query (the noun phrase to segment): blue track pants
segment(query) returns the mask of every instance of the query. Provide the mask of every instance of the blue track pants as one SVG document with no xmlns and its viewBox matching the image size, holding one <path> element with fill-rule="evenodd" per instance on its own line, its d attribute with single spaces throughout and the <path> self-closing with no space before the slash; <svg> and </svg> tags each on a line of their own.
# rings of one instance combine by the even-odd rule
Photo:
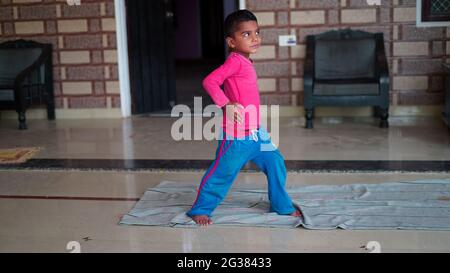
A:
<svg viewBox="0 0 450 273">
<path fill-rule="evenodd" d="M 268 192 L 270 203 L 271 211 L 275 212 L 282 215 L 287 215 L 294 212 L 295 208 L 285 189 L 286 179 L 286 170 L 283 157 L 279 151 L 272 143 L 269 135 L 265 129 L 261 128 L 245 138 L 230 138 L 225 135 L 219 141 L 215 159 L 202 178 L 198 191 L 197 197 L 191 209 L 186 214 L 191 217 L 195 215 L 206 215 L 210 216 L 214 210 L 224 198 L 241 169 L 249 160 L 256 164 L 267 176 L 268 184 Z"/>
</svg>

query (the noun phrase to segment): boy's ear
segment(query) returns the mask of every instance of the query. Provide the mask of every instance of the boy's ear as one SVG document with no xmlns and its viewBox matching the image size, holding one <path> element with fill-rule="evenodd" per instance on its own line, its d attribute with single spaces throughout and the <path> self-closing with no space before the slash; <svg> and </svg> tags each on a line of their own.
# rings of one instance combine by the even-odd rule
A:
<svg viewBox="0 0 450 273">
<path fill-rule="evenodd" d="M 231 37 L 226 37 L 226 42 L 229 48 L 234 49 L 235 47 L 234 39 Z"/>
</svg>

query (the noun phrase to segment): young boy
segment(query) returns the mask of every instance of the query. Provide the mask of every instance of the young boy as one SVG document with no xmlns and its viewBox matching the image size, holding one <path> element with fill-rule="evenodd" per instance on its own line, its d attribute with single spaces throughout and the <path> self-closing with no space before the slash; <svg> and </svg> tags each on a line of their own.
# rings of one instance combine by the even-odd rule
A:
<svg viewBox="0 0 450 273">
<path fill-rule="evenodd" d="M 286 177 L 286 170 L 283 157 L 276 147 L 269 151 L 260 148 L 262 144 L 271 143 L 267 131 L 259 127 L 259 109 L 260 101 L 257 83 L 257 76 L 249 55 L 256 53 L 261 44 L 261 40 L 257 20 L 253 13 L 247 10 L 239 10 L 227 16 L 225 23 L 226 42 L 231 52 L 224 64 L 215 70 L 204 79 L 203 86 L 218 107 L 223 109 L 223 136 L 219 141 L 215 159 L 203 177 L 199 188 L 197 197 L 191 209 L 186 213 L 198 224 L 204 226 L 212 224 L 211 215 L 213 211 L 222 201 L 242 167 L 250 160 L 256 164 L 266 175 L 268 180 L 268 188 L 271 210 L 279 214 L 300 217 L 301 213 L 294 206 L 285 189 Z M 257 115 L 243 115 L 243 107 L 254 109 Z M 219 87 L 224 84 L 224 91 Z"/>
</svg>

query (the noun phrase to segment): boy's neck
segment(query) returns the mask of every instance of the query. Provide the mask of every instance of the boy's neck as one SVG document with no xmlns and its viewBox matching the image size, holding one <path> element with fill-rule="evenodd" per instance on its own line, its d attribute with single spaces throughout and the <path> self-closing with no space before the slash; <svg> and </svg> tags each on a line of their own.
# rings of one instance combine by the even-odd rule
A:
<svg viewBox="0 0 450 273">
<path fill-rule="evenodd" d="M 250 54 L 246 53 L 242 53 L 237 51 L 232 51 L 235 53 L 241 55 L 246 58 L 250 61 L 253 62 L 252 58 L 251 60 L 250 58 Z"/>
</svg>

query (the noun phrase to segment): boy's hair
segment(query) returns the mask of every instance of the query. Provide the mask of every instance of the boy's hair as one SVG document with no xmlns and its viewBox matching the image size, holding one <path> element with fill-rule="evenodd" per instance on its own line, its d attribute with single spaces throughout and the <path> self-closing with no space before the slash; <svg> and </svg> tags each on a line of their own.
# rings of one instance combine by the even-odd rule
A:
<svg viewBox="0 0 450 273">
<path fill-rule="evenodd" d="M 257 19 L 255 15 L 251 12 L 247 10 L 238 10 L 228 15 L 225 20 L 224 25 L 224 31 L 225 37 L 232 37 L 238 25 L 242 22 L 251 21 L 256 21 L 257 23 Z"/>
</svg>

